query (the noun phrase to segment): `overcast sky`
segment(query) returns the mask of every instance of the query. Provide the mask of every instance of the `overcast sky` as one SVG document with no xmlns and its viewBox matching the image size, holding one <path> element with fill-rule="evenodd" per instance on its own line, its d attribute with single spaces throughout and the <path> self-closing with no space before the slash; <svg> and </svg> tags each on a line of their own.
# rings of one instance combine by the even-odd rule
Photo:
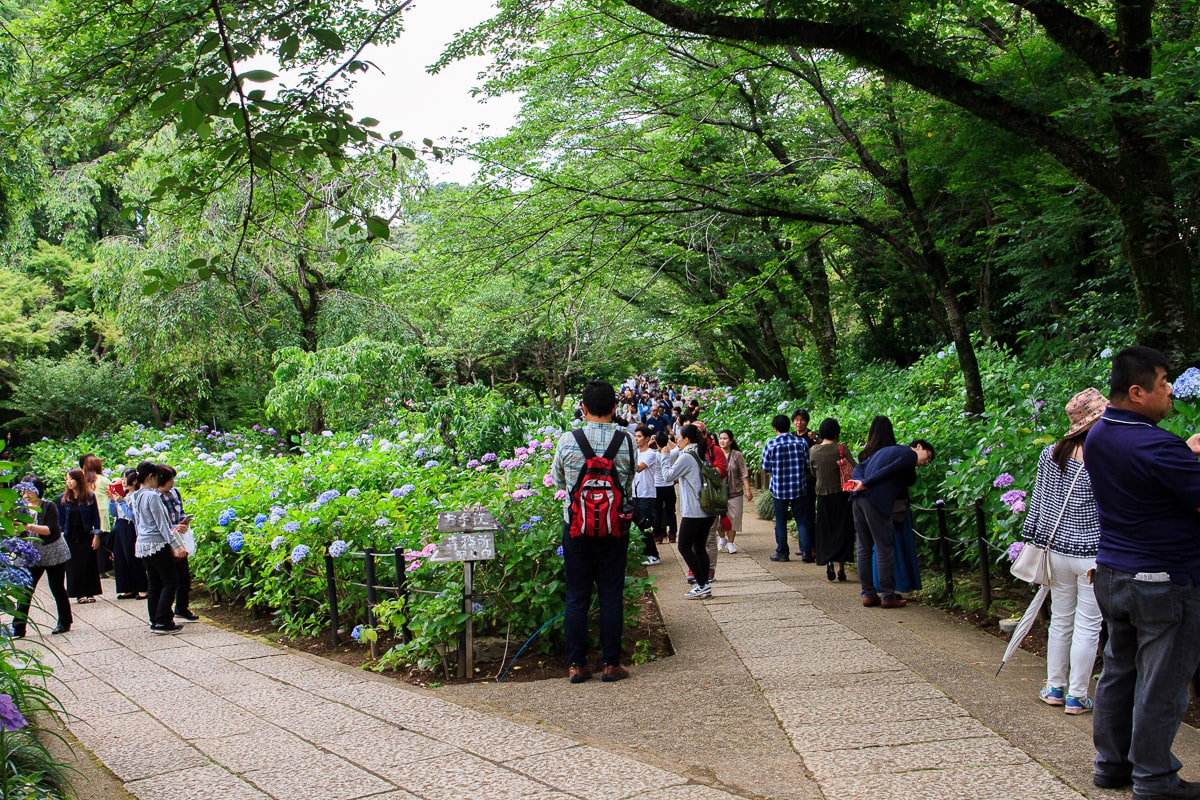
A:
<svg viewBox="0 0 1200 800">
<path fill-rule="evenodd" d="M 483 103 L 469 95 L 471 88 L 480 84 L 478 74 L 488 64 L 485 59 L 457 62 L 436 75 L 427 74 L 426 68 L 436 60 L 457 31 L 471 27 L 496 13 L 491 0 L 419 0 L 404 13 L 405 31 L 398 43 L 388 48 L 373 48 L 364 55 L 384 72 L 372 70 L 360 78 L 353 92 L 355 111 L 358 116 L 371 116 L 380 120 L 379 131 L 385 134 L 401 129 L 406 139 L 417 142 L 427 137 L 440 144 L 465 133 L 477 139 L 484 125 L 488 134 L 500 134 L 510 126 L 518 109 L 517 98 L 506 97 Z M 464 159 L 452 165 L 431 163 L 429 169 L 432 179 L 469 182 L 475 167 Z"/>
</svg>

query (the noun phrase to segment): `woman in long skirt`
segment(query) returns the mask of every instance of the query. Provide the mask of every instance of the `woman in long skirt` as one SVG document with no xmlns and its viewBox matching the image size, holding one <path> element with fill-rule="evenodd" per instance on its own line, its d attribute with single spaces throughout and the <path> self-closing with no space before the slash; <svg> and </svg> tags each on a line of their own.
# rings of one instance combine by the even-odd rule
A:
<svg viewBox="0 0 1200 800">
<path fill-rule="evenodd" d="M 810 463 L 815 476 L 816 513 L 815 518 L 815 551 L 817 563 L 825 565 L 828 580 L 846 581 L 845 562 L 853 560 L 855 542 L 850 494 L 843 491 L 838 461 L 844 458 L 852 466 L 856 463 L 847 448 L 839 442 L 841 426 L 834 418 L 827 418 L 819 424 L 818 433 L 820 440 L 810 451 Z M 838 565 L 835 574 L 834 562 Z"/>
</svg>

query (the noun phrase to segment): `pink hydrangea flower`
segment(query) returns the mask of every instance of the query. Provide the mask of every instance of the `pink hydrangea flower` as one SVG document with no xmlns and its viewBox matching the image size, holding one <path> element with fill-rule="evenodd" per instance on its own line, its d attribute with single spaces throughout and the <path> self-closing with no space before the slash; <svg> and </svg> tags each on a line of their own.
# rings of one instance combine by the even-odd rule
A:
<svg viewBox="0 0 1200 800">
<path fill-rule="evenodd" d="M 560 489 L 554 494 L 554 499 L 559 501 L 564 500 L 567 496 L 567 491 L 564 489 Z"/>
<path fill-rule="evenodd" d="M 543 476 L 543 485 L 548 488 L 554 486 L 554 481 L 553 477 L 549 472 Z"/>
</svg>

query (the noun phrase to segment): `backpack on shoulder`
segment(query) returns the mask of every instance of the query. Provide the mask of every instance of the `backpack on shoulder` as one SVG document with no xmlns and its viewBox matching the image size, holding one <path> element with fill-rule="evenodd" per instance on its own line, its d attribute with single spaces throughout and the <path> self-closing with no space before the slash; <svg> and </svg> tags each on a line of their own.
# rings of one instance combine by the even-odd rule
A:
<svg viewBox="0 0 1200 800">
<path fill-rule="evenodd" d="M 702 459 L 694 452 L 688 452 L 696 460 L 700 468 L 701 484 L 699 503 L 702 511 L 708 516 L 724 516 L 728 509 L 728 494 L 724 480 L 716 468 Z"/>
<path fill-rule="evenodd" d="M 615 467 L 615 457 L 626 440 L 630 442 L 632 460 L 632 440 L 622 431 L 617 430 L 602 456 L 597 456 L 582 429 L 574 429 L 573 435 L 585 459 L 585 465 L 570 495 L 569 537 L 587 536 L 591 537 L 624 536 L 629 532 L 633 514 L 633 504 L 626 496 Z"/>
</svg>

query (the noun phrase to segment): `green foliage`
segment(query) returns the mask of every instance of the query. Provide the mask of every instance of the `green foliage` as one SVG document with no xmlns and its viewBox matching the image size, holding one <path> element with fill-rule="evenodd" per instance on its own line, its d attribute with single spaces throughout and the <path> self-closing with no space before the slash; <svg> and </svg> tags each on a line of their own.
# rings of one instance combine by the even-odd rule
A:
<svg viewBox="0 0 1200 800">
<path fill-rule="evenodd" d="M 87 351 L 77 351 L 58 361 L 47 358 L 37 358 L 23 362 L 18 366 L 11 399 L 0 406 L 19 412 L 20 416 L 8 423 L 8 429 L 36 431 L 43 435 L 75 437 L 86 431 L 96 432 L 113 427 L 128 419 L 148 416 L 148 408 L 133 390 L 131 372 L 110 359 L 97 360 Z"/>
<path fill-rule="evenodd" d="M 269 414 L 285 426 L 319 432 L 328 422 L 343 430 L 367 427 L 389 413 L 391 408 L 426 399 L 432 391 L 426 374 L 424 355 L 420 348 L 358 338 L 344 345 L 309 352 L 293 347 L 283 348 L 276 352 L 275 384 L 267 394 L 266 407 Z"/>
</svg>

